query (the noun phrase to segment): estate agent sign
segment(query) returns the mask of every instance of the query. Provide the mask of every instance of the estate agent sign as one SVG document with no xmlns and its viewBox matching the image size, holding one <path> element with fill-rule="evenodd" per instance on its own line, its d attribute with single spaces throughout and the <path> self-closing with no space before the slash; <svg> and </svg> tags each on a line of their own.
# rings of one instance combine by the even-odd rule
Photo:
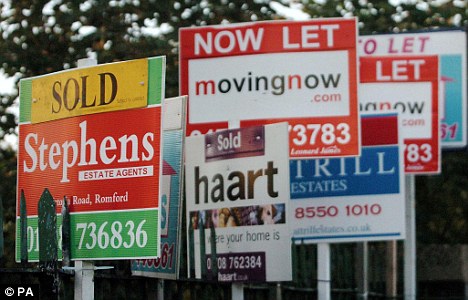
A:
<svg viewBox="0 0 468 300">
<path fill-rule="evenodd" d="M 216 278 L 220 281 L 235 282 L 258 282 L 291 280 L 291 254 L 290 235 L 287 216 L 289 203 L 289 179 L 287 123 L 220 131 L 216 133 L 186 138 L 186 177 L 188 256 L 190 276 L 197 278 Z"/>
<path fill-rule="evenodd" d="M 55 200 L 56 212 L 60 213 L 63 201 L 69 201 L 71 230 L 71 259 L 121 259 L 146 257 L 151 258 L 159 256 L 159 196 L 161 172 L 161 103 L 164 92 L 165 57 L 152 58 L 61 72 L 21 81 L 18 168 L 18 185 L 17 218 L 20 214 L 20 194 L 24 192 L 28 222 L 28 260 L 37 260 L 38 255 L 37 202 L 46 187 Z M 130 93 L 135 87 L 135 94 Z M 20 247 L 18 241 L 17 255 Z"/>
<path fill-rule="evenodd" d="M 348 19 L 328 18 L 300 22 L 288 21 L 278 21 L 260 22 L 231 25 L 184 28 L 180 30 L 180 93 L 189 96 L 187 135 L 201 134 L 228 127 L 228 122 L 240 122 L 240 127 L 253 126 L 284 121 L 289 123 L 290 157 L 357 156 L 360 150 L 358 109 L 357 104 L 357 20 L 353 18 Z"/>
</svg>

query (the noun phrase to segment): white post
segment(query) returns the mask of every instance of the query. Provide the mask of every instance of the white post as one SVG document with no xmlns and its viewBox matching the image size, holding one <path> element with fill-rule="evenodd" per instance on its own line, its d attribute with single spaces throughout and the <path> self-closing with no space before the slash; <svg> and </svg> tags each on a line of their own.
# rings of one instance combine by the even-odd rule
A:
<svg viewBox="0 0 468 300">
<path fill-rule="evenodd" d="M 242 283 L 233 283 L 231 286 L 231 295 L 233 300 L 243 300 L 244 298 L 244 284 Z M 229 120 L 228 123 L 228 128 L 231 129 L 236 129 L 240 127 L 240 121 L 238 120 Z"/>
<path fill-rule="evenodd" d="M 74 299 L 79 300 L 94 300 L 94 263 L 86 261 L 75 261 L 75 284 Z"/>
<path fill-rule="evenodd" d="M 416 276 L 416 249 L 415 206 L 415 175 L 405 175 L 406 209 L 406 238 L 404 244 L 404 300 L 416 300 L 416 285 L 417 281 Z"/>
<path fill-rule="evenodd" d="M 386 296 L 393 298 L 397 296 L 397 272 L 398 268 L 397 263 L 397 240 L 387 241 L 386 254 L 386 280 L 387 284 L 386 291 Z"/>
<path fill-rule="evenodd" d="M 363 243 L 358 243 L 357 248 L 357 271 L 358 293 L 359 293 L 357 298 L 363 300 L 367 300 L 369 291 L 368 264 L 369 266 L 368 259 L 368 242 L 361 242 Z"/>
<path fill-rule="evenodd" d="M 234 300 L 243 300 L 244 298 L 244 287 L 242 283 L 233 283 L 231 286 L 231 298 Z"/>
<path fill-rule="evenodd" d="M 158 279 L 158 283 L 157 298 L 159 300 L 164 300 L 164 280 L 162 279 Z"/>
<path fill-rule="evenodd" d="M 318 282 L 317 286 L 318 290 L 318 300 L 331 300 L 331 273 L 330 260 L 331 262 L 330 255 L 330 243 L 319 243 L 317 246 L 317 264 L 318 268 L 317 272 L 318 278 Z"/>
<path fill-rule="evenodd" d="M 94 261 L 75 261 L 75 280 L 74 287 L 75 291 L 74 295 L 74 299 L 79 300 L 94 300 Z M 97 65 L 97 61 L 95 59 L 91 59 L 87 58 L 78 60 L 77 67 L 80 68 L 92 66 Z"/>
</svg>

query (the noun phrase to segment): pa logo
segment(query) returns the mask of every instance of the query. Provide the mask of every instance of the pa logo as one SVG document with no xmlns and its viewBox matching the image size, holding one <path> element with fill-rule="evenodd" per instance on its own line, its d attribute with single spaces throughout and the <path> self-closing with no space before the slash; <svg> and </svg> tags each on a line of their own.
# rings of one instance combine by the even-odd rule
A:
<svg viewBox="0 0 468 300">
<path fill-rule="evenodd" d="M 10 297 L 15 295 L 19 297 L 20 296 L 30 296 L 34 297 L 34 293 L 32 288 L 30 287 L 24 288 L 26 287 L 17 287 L 16 289 L 12 287 L 7 287 L 4 292 L 6 296 Z"/>
</svg>

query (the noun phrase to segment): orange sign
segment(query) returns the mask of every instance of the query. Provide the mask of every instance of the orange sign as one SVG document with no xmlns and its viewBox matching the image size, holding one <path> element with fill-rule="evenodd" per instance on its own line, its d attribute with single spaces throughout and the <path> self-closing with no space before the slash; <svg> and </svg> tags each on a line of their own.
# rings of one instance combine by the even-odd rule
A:
<svg viewBox="0 0 468 300">
<path fill-rule="evenodd" d="M 70 212 L 83 212 L 149 208 L 158 208 L 160 162 L 161 106 L 121 111 L 70 118 L 37 124 L 20 124 L 18 159 L 18 198 L 23 190 L 26 198 L 28 216 L 37 215 L 37 202 L 45 188 L 49 189 L 57 204 L 57 212 L 60 212 L 62 201 L 65 196 L 70 202 Z M 67 130 L 56 130 L 59 128 L 67 128 Z"/>
</svg>

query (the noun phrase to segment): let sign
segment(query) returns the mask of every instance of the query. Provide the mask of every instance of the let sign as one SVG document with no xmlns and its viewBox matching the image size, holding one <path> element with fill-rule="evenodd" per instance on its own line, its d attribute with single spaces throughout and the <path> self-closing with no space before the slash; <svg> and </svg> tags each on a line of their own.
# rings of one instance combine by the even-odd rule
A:
<svg viewBox="0 0 468 300">
<path fill-rule="evenodd" d="M 262 125 L 284 121 L 289 122 L 290 157 L 355 156 L 359 154 L 359 123 L 357 103 L 356 19 L 335 19 L 331 18 L 299 22 L 288 21 L 260 22 L 229 26 L 215 26 L 180 29 L 180 87 L 181 93 L 189 95 L 187 135 L 203 134 L 228 127 L 229 122 L 240 123 L 241 127 Z"/>
<path fill-rule="evenodd" d="M 406 56 L 394 57 L 384 56 L 378 57 L 360 57 L 360 109 L 364 112 L 397 110 L 401 114 L 403 135 L 405 150 L 405 172 L 415 174 L 422 173 L 431 174 L 440 172 L 441 165 L 440 144 L 440 131 L 438 94 L 439 70 L 437 56 Z"/>
</svg>

